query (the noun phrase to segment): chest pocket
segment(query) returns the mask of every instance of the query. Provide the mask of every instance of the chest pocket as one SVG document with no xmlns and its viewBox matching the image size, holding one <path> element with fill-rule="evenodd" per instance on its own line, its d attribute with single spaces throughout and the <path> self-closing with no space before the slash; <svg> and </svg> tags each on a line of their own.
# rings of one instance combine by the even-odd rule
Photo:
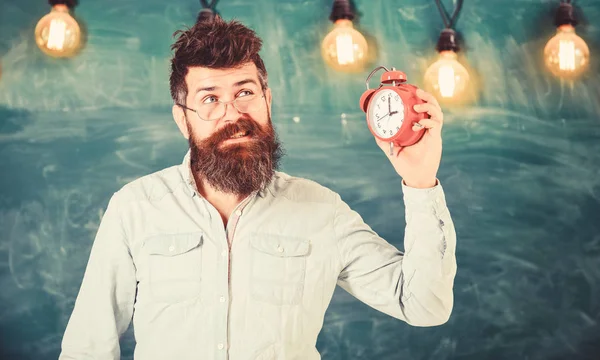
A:
<svg viewBox="0 0 600 360">
<path fill-rule="evenodd" d="M 250 281 L 251 295 L 253 299 L 279 305 L 290 305 L 299 303 L 303 293 L 307 259 L 311 245 L 308 239 L 261 233 L 253 235 L 249 240 L 252 247 Z"/>
<path fill-rule="evenodd" d="M 144 245 L 149 257 L 149 287 L 152 298 L 157 301 L 173 303 L 197 298 L 200 294 L 202 261 L 202 252 L 203 234 L 199 232 L 195 233 L 160 235 L 146 239 Z"/>
</svg>

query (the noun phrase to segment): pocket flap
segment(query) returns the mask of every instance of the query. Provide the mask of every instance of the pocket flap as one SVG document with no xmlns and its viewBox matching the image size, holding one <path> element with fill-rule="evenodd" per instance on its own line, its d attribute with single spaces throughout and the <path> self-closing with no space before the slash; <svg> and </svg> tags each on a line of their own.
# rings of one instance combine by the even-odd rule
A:
<svg viewBox="0 0 600 360">
<path fill-rule="evenodd" d="M 308 239 L 264 233 L 257 233 L 252 236 L 250 240 L 251 245 L 256 249 L 262 252 L 272 255 L 281 257 L 300 256 L 304 256 L 308 254 L 310 246 L 310 243 Z"/>
<path fill-rule="evenodd" d="M 172 256 L 185 253 L 201 245 L 203 233 L 199 232 L 194 233 L 178 234 L 169 234 L 153 236 L 145 240 L 144 245 L 149 254 L 168 256 Z"/>
</svg>

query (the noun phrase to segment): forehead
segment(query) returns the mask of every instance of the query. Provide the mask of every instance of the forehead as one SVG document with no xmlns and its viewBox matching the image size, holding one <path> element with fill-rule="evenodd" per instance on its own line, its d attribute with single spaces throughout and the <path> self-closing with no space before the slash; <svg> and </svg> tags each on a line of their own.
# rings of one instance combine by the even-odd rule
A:
<svg viewBox="0 0 600 360">
<path fill-rule="evenodd" d="M 242 80 L 250 79 L 255 80 L 259 85 L 258 70 L 253 62 L 249 62 L 239 67 L 223 69 L 214 69 L 203 67 L 190 67 L 186 76 L 186 82 L 190 94 L 195 93 L 196 89 L 208 87 L 225 88 L 230 88 L 234 86 L 234 84 Z"/>
</svg>

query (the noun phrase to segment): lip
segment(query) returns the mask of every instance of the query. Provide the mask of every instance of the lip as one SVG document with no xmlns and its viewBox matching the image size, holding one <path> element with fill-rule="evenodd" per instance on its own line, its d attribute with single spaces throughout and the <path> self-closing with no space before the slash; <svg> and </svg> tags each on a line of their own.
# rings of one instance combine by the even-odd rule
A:
<svg viewBox="0 0 600 360">
<path fill-rule="evenodd" d="M 249 135 L 244 136 L 239 138 L 226 139 L 228 140 L 223 141 L 223 144 L 226 144 L 243 142 L 251 140 L 252 137 Z"/>
</svg>

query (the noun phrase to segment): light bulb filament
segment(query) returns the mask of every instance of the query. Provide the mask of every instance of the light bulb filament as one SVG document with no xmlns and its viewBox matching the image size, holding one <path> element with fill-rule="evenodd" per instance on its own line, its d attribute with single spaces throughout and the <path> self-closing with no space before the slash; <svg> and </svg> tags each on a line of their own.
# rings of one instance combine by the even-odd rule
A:
<svg viewBox="0 0 600 360">
<path fill-rule="evenodd" d="M 444 97 L 453 97 L 456 87 L 455 74 L 453 67 L 448 65 L 444 65 L 439 68 L 438 77 L 438 83 L 441 95 Z"/>
<path fill-rule="evenodd" d="M 56 50 L 63 50 L 65 40 L 66 32 L 66 23 L 59 19 L 52 19 L 49 30 L 49 36 L 47 46 L 49 49 Z"/>
<path fill-rule="evenodd" d="M 351 64 L 355 62 L 354 55 L 354 45 L 352 40 L 352 36 L 349 34 L 339 34 L 336 38 L 337 60 L 340 65 Z"/>
<path fill-rule="evenodd" d="M 571 71 L 575 71 L 575 43 L 571 40 L 560 40 L 559 47 L 559 66 L 560 70 Z"/>
</svg>

